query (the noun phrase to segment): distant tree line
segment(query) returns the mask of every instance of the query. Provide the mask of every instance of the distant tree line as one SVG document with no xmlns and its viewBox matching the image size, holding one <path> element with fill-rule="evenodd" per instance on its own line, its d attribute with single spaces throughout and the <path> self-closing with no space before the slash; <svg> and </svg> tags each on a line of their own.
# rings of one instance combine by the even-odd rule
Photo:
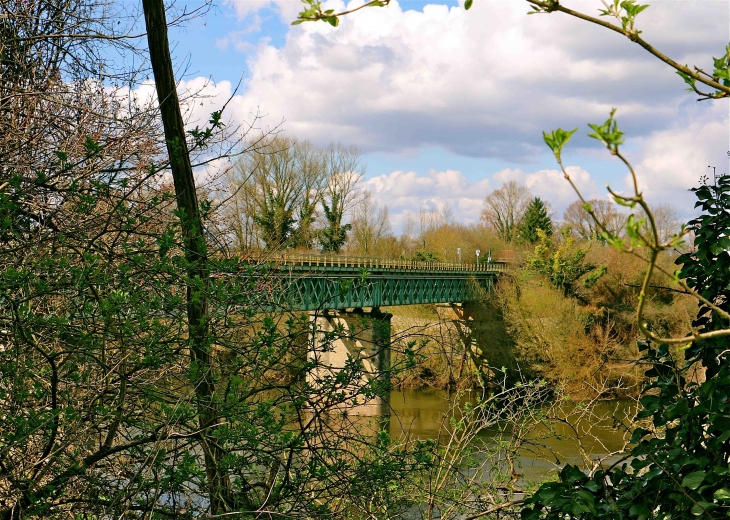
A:
<svg viewBox="0 0 730 520">
<path fill-rule="evenodd" d="M 379 203 L 363 181 L 366 165 L 358 148 L 336 143 L 320 146 L 308 141 L 278 135 L 264 140 L 238 159 L 226 178 L 228 197 L 218 217 L 217 226 L 226 250 L 239 252 L 288 250 L 435 261 L 475 261 L 475 251 L 511 249 L 516 245 L 534 245 L 554 235 L 559 242 L 565 236 L 588 241 L 602 241 L 601 232 L 579 200 L 566 207 L 561 220 L 556 220 L 550 201 L 512 180 L 486 195 L 479 222 L 471 225 L 455 223 L 450 207 L 438 209 L 423 207 L 405 212 L 400 224 L 400 234 L 394 233 L 388 206 Z M 595 214 L 615 233 L 620 234 L 626 217 L 617 205 L 607 200 L 589 200 Z M 678 214 L 670 205 L 658 205 L 654 216 L 661 235 L 667 237 L 679 222 Z"/>
</svg>

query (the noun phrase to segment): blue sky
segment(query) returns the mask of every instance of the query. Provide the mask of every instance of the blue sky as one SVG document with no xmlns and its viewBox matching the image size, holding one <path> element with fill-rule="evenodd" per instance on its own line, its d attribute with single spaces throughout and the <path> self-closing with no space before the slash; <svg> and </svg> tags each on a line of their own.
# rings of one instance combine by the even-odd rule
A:
<svg viewBox="0 0 730 520">
<path fill-rule="evenodd" d="M 171 32 L 177 64 L 187 63 L 185 84 L 200 87 L 203 77 L 213 81 L 204 87 L 222 103 L 243 73 L 243 83 L 230 107 L 230 118 L 247 122 L 253 109 L 267 115 L 262 124 L 272 126 L 282 121 L 284 133 L 323 144 L 335 141 L 361 146 L 367 163 L 366 184 L 381 204 L 388 204 L 396 225 L 407 211 L 417 212 L 420 206 L 452 209 L 459 220 L 475 222 L 485 196 L 507 180 L 515 179 L 552 203 L 556 218 L 574 198 L 556 172 L 554 160 L 542 142 L 541 130 L 580 127 L 565 157 L 587 197 L 603 197 L 607 181 L 616 189 L 625 189 L 625 171 L 586 136 L 588 122 L 603 122 L 612 106 L 618 108 L 619 124 L 628 131 L 627 153 L 638 169 L 649 200 L 672 204 L 685 216 L 693 211 L 688 190 L 711 163 L 726 172 L 730 136 L 727 101 L 697 103 L 674 73 L 640 48 L 619 35 L 560 14 L 526 16 L 527 4 L 518 0 L 477 0 L 468 14 L 455 2 L 440 4 L 408 0 L 382 8 L 366 9 L 345 18 L 337 29 L 321 24 L 290 25 L 301 5 L 294 0 L 230 0 L 213 7 L 207 15 Z M 724 0 L 665 1 L 653 3 L 637 22 L 645 38 L 680 62 L 707 67 L 730 40 L 730 3 Z M 580 11 L 594 15 L 601 6 L 600 0 L 570 1 Z M 331 0 L 332 7 L 345 7 L 341 0 Z"/>
</svg>

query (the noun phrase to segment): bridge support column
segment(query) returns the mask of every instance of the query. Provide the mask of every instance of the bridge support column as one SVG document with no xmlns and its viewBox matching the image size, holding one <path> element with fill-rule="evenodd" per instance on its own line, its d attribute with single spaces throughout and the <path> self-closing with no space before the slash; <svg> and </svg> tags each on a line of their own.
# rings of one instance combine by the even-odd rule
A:
<svg viewBox="0 0 730 520">
<path fill-rule="evenodd" d="M 314 409 L 324 410 L 333 408 L 351 415 L 381 416 L 389 414 L 388 397 L 364 397 L 363 390 L 386 382 L 389 376 L 391 315 L 374 308 L 368 312 L 358 308 L 350 312 L 339 310 L 310 312 L 310 346 L 307 358 L 316 365 L 307 375 L 308 382 L 313 386 L 322 388 L 321 402 L 314 404 Z M 352 371 L 352 360 L 361 360 L 362 371 Z"/>
<path fill-rule="evenodd" d="M 481 350 L 478 345 L 476 328 L 473 316 L 468 312 L 466 307 L 462 304 L 450 304 L 451 308 L 456 318 L 453 322 L 456 327 L 464 349 L 458 369 L 457 381 L 461 379 L 466 364 L 471 362 L 482 387 L 485 386 L 484 376 L 479 358 L 482 354 Z"/>
</svg>

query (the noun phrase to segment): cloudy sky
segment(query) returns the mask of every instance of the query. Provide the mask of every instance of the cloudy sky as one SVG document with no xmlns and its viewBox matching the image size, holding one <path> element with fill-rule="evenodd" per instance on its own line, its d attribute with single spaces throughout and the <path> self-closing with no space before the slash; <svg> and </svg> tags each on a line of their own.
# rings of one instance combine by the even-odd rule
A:
<svg viewBox="0 0 730 520">
<path fill-rule="evenodd" d="M 520 0 L 477 0 L 467 13 L 460 4 L 393 0 L 387 8 L 369 8 L 343 18 L 338 29 L 321 22 L 290 26 L 302 4 L 296 0 L 226 0 L 201 19 L 171 33 L 177 60 L 186 71 L 183 87 L 204 88 L 212 97 L 196 110 L 203 116 L 227 98 L 242 77 L 242 83 L 229 106 L 229 116 L 236 121 L 250 121 L 254 113 L 264 114 L 263 126 L 280 127 L 289 135 L 323 144 L 335 141 L 360 146 L 367 164 L 366 183 L 379 202 L 388 205 L 396 226 L 405 211 L 450 206 L 457 221 L 476 222 L 485 196 L 510 178 L 524 184 L 535 194 L 551 202 L 557 218 L 574 198 L 542 140 L 542 130 L 580 127 L 564 158 L 587 197 L 604 197 L 606 182 L 618 191 L 626 189 L 626 173 L 597 143 L 586 137 L 588 123 L 602 123 L 616 106 L 619 124 L 627 133 L 626 152 L 637 168 L 647 199 L 656 203 L 671 203 L 685 216 L 691 215 L 693 198 L 687 192 L 712 165 L 727 173 L 730 144 L 729 102 L 696 101 L 676 74 L 647 52 L 618 34 L 560 13 L 527 16 L 527 4 Z M 730 38 L 730 4 L 727 0 L 655 1 L 640 15 L 637 25 L 646 40 L 681 63 L 712 69 L 712 57 L 721 55 Z M 600 0 L 562 2 L 594 16 L 602 6 Z M 331 0 L 328 5 L 338 10 L 346 6 L 340 0 Z"/>
</svg>

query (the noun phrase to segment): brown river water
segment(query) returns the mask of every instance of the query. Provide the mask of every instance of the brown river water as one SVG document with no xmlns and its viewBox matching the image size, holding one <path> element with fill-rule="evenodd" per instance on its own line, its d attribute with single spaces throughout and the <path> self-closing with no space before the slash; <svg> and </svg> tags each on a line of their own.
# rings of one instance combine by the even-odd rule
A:
<svg viewBox="0 0 730 520">
<path fill-rule="evenodd" d="M 607 467 L 621 457 L 611 454 L 625 448 L 630 433 L 626 427 L 636 411 L 636 403 L 632 401 L 608 400 L 595 403 L 591 406 L 592 414 L 579 414 L 586 403 L 566 404 L 549 414 L 554 420 L 547 420 L 532 427 L 524 435 L 526 441 L 522 449 L 517 452 L 516 471 L 521 482 L 537 482 L 556 474 L 563 465 L 570 463 L 588 469 L 576 439 L 576 434 L 580 435 L 585 457 L 594 460 L 603 459 L 602 464 Z M 390 399 L 392 412 L 387 426 L 392 439 L 406 435 L 411 439 L 433 439 L 438 438 L 445 414 L 452 414 L 452 403 L 457 396 L 447 391 L 409 390 L 393 392 Z M 497 435 L 497 427 L 479 432 L 477 438 L 489 444 Z M 477 393 L 461 395 L 461 401 L 474 401 Z M 571 425 L 559 421 L 566 417 Z"/>
</svg>

